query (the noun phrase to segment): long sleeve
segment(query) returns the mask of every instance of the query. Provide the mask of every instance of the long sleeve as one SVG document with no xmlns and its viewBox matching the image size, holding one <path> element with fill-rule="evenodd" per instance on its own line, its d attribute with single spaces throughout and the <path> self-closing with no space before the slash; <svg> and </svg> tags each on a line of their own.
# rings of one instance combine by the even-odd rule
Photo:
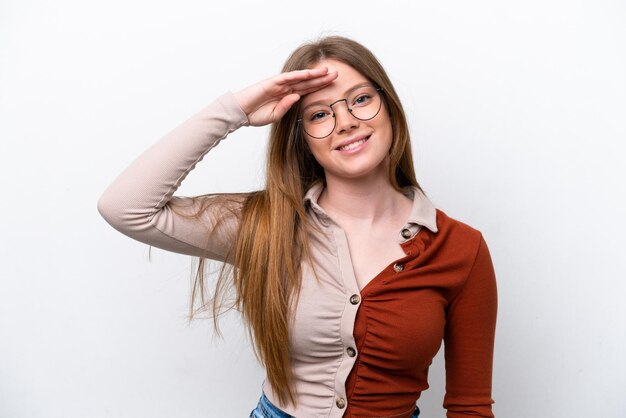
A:
<svg viewBox="0 0 626 418">
<path fill-rule="evenodd" d="M 486 243 L 482 238 L 472 267 L 463 287 L 451 302 L 447 313 L 445 335 L 446 391 L 444 402 L 448 418 L 479 417 L 494 417 L 491 406 L 493 402 L 491 395 L 493 351 L 495 332 L 497 304 L 497 296 L 495 276 L 489 252 Z"/>
<path fill-rule="evenodd" d="M 187 175 L 206 154 L 231 132 L 248 124 L 247 117 L 231 93 L 226 93 L 176 128 L 148 149 L 126 168 L 107 189 L 98 201 L 98 210 L 108 223 L 127 236 L 150 245 L 179 253 L 221 260 L 225 259 L 237 229 L 237 218 L 234 214 L 237 204 L 224 199 L 212 201 L 209 197 L 186 198 L 173 196 L 175 192 Z"/>
</svg>

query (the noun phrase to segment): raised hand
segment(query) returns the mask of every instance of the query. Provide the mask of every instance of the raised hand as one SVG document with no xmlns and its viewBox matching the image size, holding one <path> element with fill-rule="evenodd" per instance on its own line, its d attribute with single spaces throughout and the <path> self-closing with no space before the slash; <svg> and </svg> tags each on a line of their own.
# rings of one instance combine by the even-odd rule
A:
<svg viewBox="0 0 626 418">
<path fill-rule="evenodd" d="M 327 67 L 316 69 L 311 69 L 286 72 L 259 82 L 233 94 L 247 116 L 251 126 L 263 126 L 277 121 L 304 95 L 320 89 L 326 86 L 338 77 L 337 71 L 329 72 Z"/>
</svg>

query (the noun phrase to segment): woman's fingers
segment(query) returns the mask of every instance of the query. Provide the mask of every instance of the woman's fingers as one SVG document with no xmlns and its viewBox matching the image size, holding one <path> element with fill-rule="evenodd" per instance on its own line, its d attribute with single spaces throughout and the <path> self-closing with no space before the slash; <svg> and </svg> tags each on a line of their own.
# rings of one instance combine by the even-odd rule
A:
<svg viewBox="0 0 626 418">
<path fill-rule="evenodd" d="M 338 73 L 335 71 L 329 73 L 326 67 L 319 69 L 299 70 L 281 74 L 276 79 L 269 81 L 279 88 L 280 93 L 296 93 L 303 95 L 324 87 L 337 78 Z"/>
<path fill-rule="evenodd" d="M 310 82 L 305 82 L 301 83 L 293 89 L 294 93 L 298 93 L 300 96 L 304 96 L 306 94 L 312 93 L 315 91 L 322 89 L 327 86 L 331 83 L 336 79 L 338 74 L 336 72 L 328 74 L 326 77 L 320 79 L 314 80 L 310 80 Z"/>
<path fill-rule="evenodd" d="M 338 73 L 336 71 L 327 74 L 322 77 L 314 79 L 302 81 L 292 87 L 293 92 L 300 94 L 302 96 L 325 87 L 334 81 L 338 77 Z"/>
<path fill-rule="evenodd" d="M 284 73 L 277 76 L 276 83 L 280 85 L 291 84 L 309 79 L 322 77 L 328 73 L 328 68 L 326 67 L 317 69 L 313 69 L 297 70 Z"/>
</svg>

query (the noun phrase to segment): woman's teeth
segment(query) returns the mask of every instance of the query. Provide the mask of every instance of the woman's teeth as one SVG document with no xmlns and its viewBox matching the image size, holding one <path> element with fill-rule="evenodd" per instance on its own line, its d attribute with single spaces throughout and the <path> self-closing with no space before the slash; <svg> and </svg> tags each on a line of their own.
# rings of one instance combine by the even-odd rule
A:
<svg viewBox="0 0 626 418">
<path fill-rule="evenodd" d="M 355 149 L 356 148 L 360 145 L 367 141 L 370 138 L 368 137 L 367 137 L 360 140 L 346 145 L 339 148 L 340 151 L 349 150 Z"/>
</svg>

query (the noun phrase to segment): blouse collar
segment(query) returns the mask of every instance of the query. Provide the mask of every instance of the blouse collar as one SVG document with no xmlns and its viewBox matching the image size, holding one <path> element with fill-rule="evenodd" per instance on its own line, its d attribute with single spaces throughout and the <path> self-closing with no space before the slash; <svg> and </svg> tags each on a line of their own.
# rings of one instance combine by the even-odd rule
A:
<svg viewBox="0 0 626 418">
<path fill-rule="evenodd" d="M 434 233 L 438 233 L 438 229 L 436 219 L 436 209 L 434 205 L 418 187 L 412 186 L 406 188 L 405 195 L 413 200 L 413 205 L 407 221 L 408 224 L 414 224 L 424 226 Z M 306 193 L 303 200 L 305 205 L 309 205 L 315 213 L 323 219 L 328 219 L 329 217 L 324 210 L 317 202 L 325 186 L 319 181 L 313 184 Z"/>
</svg>

